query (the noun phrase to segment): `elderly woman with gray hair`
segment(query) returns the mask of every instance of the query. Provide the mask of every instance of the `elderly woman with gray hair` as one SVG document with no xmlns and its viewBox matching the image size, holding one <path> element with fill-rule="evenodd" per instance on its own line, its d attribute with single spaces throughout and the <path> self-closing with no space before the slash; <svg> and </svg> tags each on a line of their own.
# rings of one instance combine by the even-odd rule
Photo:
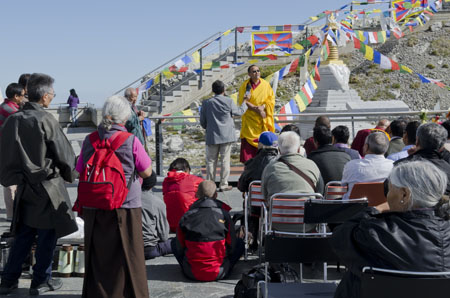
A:
<svg viewBox="0 0 450 298">
<path fill-rule="evenodd" d="M 385 212 L 385 206 L 380 206 L 366 210 L 335 229 L 332 238 L 332 244 L 336 253 L 348 269 L 339 285 L 334 297 L 360 297 L 360 272 L 364 266 L 369 266 L 390 269 L 429 272 L 436 271 L 450 271 L 450 227 L 448 198 L 444 196 L 447 183 L 447 175 L 430 162 L 424 161 L 414 161 L 401 164 L 393 168 L 389 178 L 389 191 L 387 197 L 389 211 Z"/>
<path fill-rule="evenodd" d="M 83 217 L 85 221 L 86 269 L 84 280 L 82 297 L 149 297 L 147 284 L 142 231 L 141 202 L 141 184 L 136 174 L 143 178 L 149 177 L 152 172 L 151 161 L 139 139 L 128 133 L 124 125 L 131 113 L 130 106 L 123 96 L 113 96 L 107 99 L 103 107 L 103 119 L 98 128 L 98 132 L 100 140 L 116 138 L 121 134 L 129 135 L 125 141 L 115 152 L 122 165 L 129 191 L 121 207 L 117 209 L 109 210 L 98 209 L 83 207 Z M 76 168 L 78 172 L 82 173 L 88 161 L 95 151 L 88 135 L 84 141 Z"/>
</svg>

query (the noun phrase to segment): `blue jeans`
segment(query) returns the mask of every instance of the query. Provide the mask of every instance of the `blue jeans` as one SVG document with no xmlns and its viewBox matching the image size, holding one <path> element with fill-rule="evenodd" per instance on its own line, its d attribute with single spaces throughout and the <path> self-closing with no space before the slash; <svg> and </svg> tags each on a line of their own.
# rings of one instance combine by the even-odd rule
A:
<svg viewBox="0 0 450 298">
<path fill-rule="evenodd" d="M 71 122 L 75 124 L 77 123 L 77 109 L 78 111 L 77 107 L 71 107 L 69 108 L 71 117 Z"/>
<path fill-rule="evenodd" d="M 33 273 L 32 286 L 36 286 L 51 279 L 52 265 L 53 257 L 57 239 L 56 234 L 54 229 L 40 229 L 32 228 L 24 224 L 21 224 L 16 234 L 9 256 L 8 261 L 2 275 L 2 281 L 13 283 L 18 280 L 22 272 L 22 264 L 31 251 L 31 247 L 37 235 L 37 245 L 35 253 L 36 263 L 33 267 Z"/>
</svg>

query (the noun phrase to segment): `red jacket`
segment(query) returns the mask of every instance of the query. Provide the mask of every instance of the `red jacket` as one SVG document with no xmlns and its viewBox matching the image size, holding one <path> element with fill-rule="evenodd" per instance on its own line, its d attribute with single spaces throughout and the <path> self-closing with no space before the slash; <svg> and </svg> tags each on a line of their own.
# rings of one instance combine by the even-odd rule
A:
<svg viewBox="0 0 450 298">
<path fill-rule="evenodd" d="M 221 201 L 209 198 L 205 198 L 195 202 L 182 218 L 177 231 L 176 244 L 176 250 L 174 253 L 178 256 L 180 264 L 184 272 L 189 278 L 201 281 L 211 281 L 224 278 L 227 274 L 231 267 L 229 257 L 234 253 L 236 238 L 233 223 L 229 213 L 230 207 Z"/>
<path fill-rule="evenodd" d="M 204 180 L 197 176 L 189 174 L 185 172 L 178 172 L 174 170 L 169 172 L 163 183 L 163 196 L 167 212 L 167 217 L 171 231 L 175 232 L 178 226 L 179 221 L 184 214 L 189 208 L 193 202 L 197 200 L 196 195 L 198 185 Z"/>
</svg>

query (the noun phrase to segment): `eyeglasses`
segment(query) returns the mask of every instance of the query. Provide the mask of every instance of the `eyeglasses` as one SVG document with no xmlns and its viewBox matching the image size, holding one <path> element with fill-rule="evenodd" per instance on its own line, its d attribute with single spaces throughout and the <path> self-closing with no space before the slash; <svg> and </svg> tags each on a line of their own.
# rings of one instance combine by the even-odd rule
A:
<svg viewBox="0 0 450 298">
<path fill-rule="evenodd" d="M 259 68 L 258 70 L 253 70 L 252 73 L 259 73 L 260 72 Z"/>
<path fill-rule="evenodd" d="M 48 94 L 53 96 L 53 98 L 56 97 L 56 93 L 48 93 Z"/>
</svg>

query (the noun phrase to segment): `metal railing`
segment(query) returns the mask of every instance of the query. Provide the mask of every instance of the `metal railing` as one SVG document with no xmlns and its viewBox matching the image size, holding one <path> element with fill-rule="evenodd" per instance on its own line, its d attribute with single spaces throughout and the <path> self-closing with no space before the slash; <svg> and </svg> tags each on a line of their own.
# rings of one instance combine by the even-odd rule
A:
<svg viewBox="0 0 450 298">
<path fill-rule="evenodd" d="M 410 117 L 418 120 L 424 115 L 424 111 L 406 111 L 404 112 L 364 112 L 322 113 L 283 114 L 275 114 L 273 118 L 280 117 L 292 117 L 292 120 L 282 120 L 276 121 L 277 123 L 292 124 L 307 124 L 312 125 L 315 123 L 315 119 L 320 116 L 327 116 L 330 120 L 331 123 L 351 123 L 351 139 L 353 139 L 356 134 L 355 123 L 364 122 L 375 122 L 383 118 L 394 119 L 401 117 Z M 157 116 L 147 117 L 154 122 L 155 126 L 156 171 L 158 175 L 163 175 L 163 150 L 162 146 L 163 142 L 163 135 L 162 130 L 163 126 L 192 126 L 199 125 L 199 118 L 198 114 L 193 116 Z M 433 111 L 426 111 L 426 115 L 433 116 L 438 115 L 440 116 L 445 115 L 450 111 L 446 110 L 435 110 Z M 196 122 L 191 122 L 187 121 L 183 122 L 170 122 L 177 119 L 196 119 Z M 235 124 L 240 125 L 241 122 L 240 118 L 235 118 Z"/>
</svg>

